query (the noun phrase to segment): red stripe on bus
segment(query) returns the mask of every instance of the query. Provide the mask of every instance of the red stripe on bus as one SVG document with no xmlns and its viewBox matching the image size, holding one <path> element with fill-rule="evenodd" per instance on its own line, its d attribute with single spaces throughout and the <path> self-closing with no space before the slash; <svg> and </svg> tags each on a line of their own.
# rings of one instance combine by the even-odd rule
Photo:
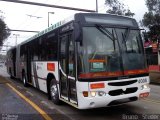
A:
<svg viewBox="0 0 160 120">
<path fill-rule="evenodd" d="M 105 60 L 101 59 L 103 60 L 95 59 L 90 59 L 89 62 L 106 62 L 106 60 Z"/>
<path fill-rule="evenodd" d="M 137 70 L 130 70 L 124 71 L 124 75 L 132 75 L 139 74 L 148 73 L 148 69 L 141 69 Z"/>
<path fill-rule="evenodd" d="M 83 78 L 89 78 L 102 77 L 116 76 L 121 76 L 124 74 L 121 72 L 95 72 L 97 73 L 92 73 L 80 74 L 80 76 L 78 77 Z"/>
<path fill-rule="evenodd" d="M 102 72 L 88 73 L 80 74 L 79 77 L 82 78 L 90 78 L 105 77 L 113 77 L 127 75 L 134 75 L 139 74 L 148 73 L 148 69 L 141 69 L 137 70 L 128 70 L 124 71 L 124 75 L 123 72 L 120 71 L 116 72 Z"/>
</svg>

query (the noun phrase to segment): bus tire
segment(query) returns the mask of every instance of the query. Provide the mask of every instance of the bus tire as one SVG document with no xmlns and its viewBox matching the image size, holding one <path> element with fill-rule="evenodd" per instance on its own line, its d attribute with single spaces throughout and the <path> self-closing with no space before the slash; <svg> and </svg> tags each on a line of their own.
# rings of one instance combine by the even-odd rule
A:
<svg viewBox="0 0 160 120">
<path fill-rule="evenodd" d="M 24 87 L 28 87 L 27 80 L 26 81 L 26 77 L 23 73 L 22 78 L 22 79 Z"/>
<path fill-rule="evenodd" d="M 10 79 L 14 79 L 15 78 L 11 75 L 10 74 Z"/>
<path fill-rule="evenodd" d="M 11 68 L 9 68 L 9 70 L 10 78 L 13 79 L 14 77 L 12 75 Z"/>
<path fill-rule="evenodd" d="M 59 105 L 60 105 L 61 102 L 59 98 L 59 93 L 56 81 L 53 79 L 50 81 L 50 92 L 51 100 L 52 100 L 54 104 Z"/>
</svg>

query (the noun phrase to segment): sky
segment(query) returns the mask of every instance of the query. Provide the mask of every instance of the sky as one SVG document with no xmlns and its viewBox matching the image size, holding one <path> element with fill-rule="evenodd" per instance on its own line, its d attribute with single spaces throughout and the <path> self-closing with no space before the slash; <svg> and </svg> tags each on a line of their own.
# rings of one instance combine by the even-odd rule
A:
<svg viewBox="0 0 160 120">
<path fill-rule="evenodd" d="M 71 16 L 75 13 L 79 12 L 80 11 L 75 11 L 62 9 L 45 7 L 39 6 L 27 5 L 23 4 L 15 3 L 0 1 L 0 15 L 4 16 L 4 20 L 8 27 L 11 29 L 29 30 L 36 31 L 41 31 L 47 28 L 48 26 L 48 12 L 54 12 L 54 14 L 49 14 L 49 23 L 52 24 L 56 23 L 61 20 L 63 20 Z M 43 3 L 56 5 L 65 6 L 79 8 L 94 10 L 96 9 L 96 0 L 37 0 L 23 0 L 26 1 L 36 2 Z M 148 11 L 145 5 L 145 1 L 143 0 L 119 0 L 121 1 L 127 6 L 128 6 L 131 11 L 135 13 L 135 14 L 134 18 L 138 21 L 142 19 L 144 13 Z M 15 46 L 16 44 L 16 39 L 18 44 L 36 34 L 36 33 L 13 32 L 11 32 L 11 33 L 10 37 L 6 40 L 5 39 L 4 45 Z M 106 0 L 98 0 L 98 7 L 99 13 L 104 13 L 106 12 L 106 8 L 104 4 Z M 5 50 L 10 48 L 3 47 L 2 50 Z M 29 17 L 30 15 L 33 16 L 37 16 L 35 17 Z"/>
</svg>

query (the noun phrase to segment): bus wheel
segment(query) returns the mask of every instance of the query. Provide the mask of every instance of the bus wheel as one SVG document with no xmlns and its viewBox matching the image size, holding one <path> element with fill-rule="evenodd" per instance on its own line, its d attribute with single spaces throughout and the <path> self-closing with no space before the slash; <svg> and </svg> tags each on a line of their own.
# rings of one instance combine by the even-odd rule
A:
<svg viewBox="0 0 160 120">
<path fill-rule="evenodd" d="M 28 86 L 25 75 L 22 76 L 23 84 L 26 88 Z"/>
<path fill-rule="evenodd" d="M 10 79 L 14 79 L 15 78 L 11 75 L 10 74 Z"/>
<path fill-rule="evenodd" d="M 13 79 L 15 77 L 13 77 L 11 72 L 11 68 L 9 68 L 9 70 L 10 78 Z"/>
<path fill-rule="evenodd" d="M 52 100 L 54 104 L 59 105 L 60 104 L 59 95 L 58 88 L 56 83 L 55 80 L 52 79 L 50 83 L 50 90 L 51 100 Z"/>
</svg>

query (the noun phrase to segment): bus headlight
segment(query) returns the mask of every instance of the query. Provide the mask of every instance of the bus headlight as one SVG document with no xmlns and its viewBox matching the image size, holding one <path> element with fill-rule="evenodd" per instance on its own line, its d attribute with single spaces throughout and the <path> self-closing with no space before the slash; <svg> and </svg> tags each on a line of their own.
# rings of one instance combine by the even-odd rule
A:
<svg viewBox="0 0 160 120">
<path fill-rule="evenodd" d="M 149 86 L 150 85 L 146 84 L 141 86 L 141 90 L 146 89 L 150 88 L 149 87 Z"/>
<path fill-rule="evenodd" d="M 95 97 L 96 96 L 96 92 L 95 91 L 91 91 L 90 93 L 92 97 Z"/>
<path fill-rule="evenodd" d="M 90 93 L 91 97 L 95 97 L 96 95 L 99 96 L 103 96 L 107 94 L 103 91 L 91 91 Z"/>
<path fill-rule="evenodd" d="M 98 95 L 101 96 L 103 96 L 107 94 L 103 91 L 98 91 Z"/>
</svg>

